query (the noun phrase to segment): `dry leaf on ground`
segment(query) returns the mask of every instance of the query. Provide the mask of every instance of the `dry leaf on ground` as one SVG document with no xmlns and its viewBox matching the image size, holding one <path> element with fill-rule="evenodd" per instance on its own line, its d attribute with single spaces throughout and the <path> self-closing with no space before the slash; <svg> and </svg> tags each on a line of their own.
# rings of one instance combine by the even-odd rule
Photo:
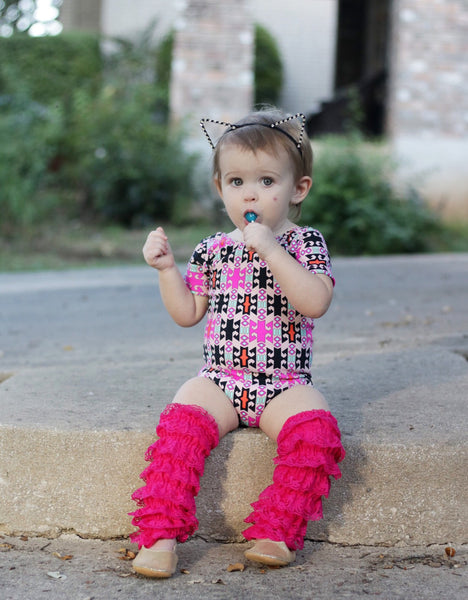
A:
<svg viewBox="0 0 468 600">
<path fill-rule="evenodd" d="M 132 551 L 125 548 L 121 548 L 118 552 L 124 555 L 119 557 L 120 560 L 128 560 L 126 561 L 133 560 L 136 556 L 136 554 Z"/>
<path fill-rule="evenodd" d="M 59 559 L 64 561 L 71 560 L 73 557 L 73 555 L 61 555 L 61 554 L 57 552 L 53 552 L 52 555 Z"/>
<path fill-rule="evenodd" d="M 245 565 L 242 563 L 233 563 L 235 564 L 231 564 L 227 567 L 227 571 L 229 572 L 233 572 L 238 571 L 243 572 L 245 569 Z"/>
</svg>

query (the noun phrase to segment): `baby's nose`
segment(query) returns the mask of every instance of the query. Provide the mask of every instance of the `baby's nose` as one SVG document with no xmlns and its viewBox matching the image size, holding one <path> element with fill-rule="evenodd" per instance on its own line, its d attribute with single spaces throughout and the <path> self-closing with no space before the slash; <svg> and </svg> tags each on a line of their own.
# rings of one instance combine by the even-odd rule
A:
<svg viewBox="0 0 468 600">
<path fill-rule="evenodd" d="M 253 201 L 257 199 L 257 193 L 255 189 L 253 188 L 251 188 L 245 191 L 245 200 L 249 201 Z"/>
</svg>

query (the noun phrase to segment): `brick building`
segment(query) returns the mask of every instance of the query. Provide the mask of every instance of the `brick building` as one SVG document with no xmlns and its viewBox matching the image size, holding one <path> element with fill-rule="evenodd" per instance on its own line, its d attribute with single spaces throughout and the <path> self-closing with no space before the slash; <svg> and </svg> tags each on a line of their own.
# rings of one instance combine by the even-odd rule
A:
<svg viewBox="0 0 468 600">
<path fill-rule="evenodd" d="M 174 69 L 173 110 L 178 118 L 192 114 L 196 122 L 201 114 L 234 119 L 250 109 L 252 80 L 247 71 L 252 59 L 252 24 L 256 22 L 267 28 L 277 40 L 285 68 L 285 84 L 280 105 L 289 112 L 305 111 L 318 132 L 336 129 L 339 124 L 344 89 L 355 84 L 361 92 L 369 130 L 386 136 L 400 165 L 400 177 L 417 181 L 426 198 L 450 215 L 468 219 L 468 171 L 465 166 L 468 154 L 468 3 L 464 0 L 290 0 L 286 4 L 281 0 L 176 0 L 170 3 L 160 0 L 64 0 L 60 14 L 65 29 L 80 28 L 97 30 L 109 35 L 133 36 L 157 18 L 157 37 L 174 27 L 177 31 Z"/>
<path fill-rule="evenodd" d="M 334 70 L 338 0 L 289 0 L 286 6 L 281 0 L 174 0 L 170 2 L 160 0 L 64 0 L 61 10 L 61 19 L 65 30 L 79 28 L 97 30 L 107 35 L 133 36 L 147 27 L 156 18 L 156 35 L 162 37 L 171 27 L 183 32 L 187 25 L 186 11 L 196 18 L 207 21 L 204 17 L 208 11 L 208 19 L 215 17 L 211 25 L 206 22 L 201 36 L 209 55 L 209 43 L 203 40 L 212 40 L 209 35 L 217 36 L 217 32 L 227 28 L 230 18 L 235 21 L 229 26 L 233 35 L 240 26 L 239 45 L 245 40 L 245 28 L 251 28 L 253 23 L 260 23 L 274 36 L 279 46 L 285 68 L 285 82 L 281 105 L 290 112 L 304 111 L 309 113 L 319 102 L 333 96 L 334 84 Z M 225 62 L 230 58 L 230 54 L 225 50 L 217 59 Z M 241 26 L 238 20 L 242 17 L 246 23 Z M 224 26 L 222 22 L 223 14 L 226 18 Z"/>
</svg>

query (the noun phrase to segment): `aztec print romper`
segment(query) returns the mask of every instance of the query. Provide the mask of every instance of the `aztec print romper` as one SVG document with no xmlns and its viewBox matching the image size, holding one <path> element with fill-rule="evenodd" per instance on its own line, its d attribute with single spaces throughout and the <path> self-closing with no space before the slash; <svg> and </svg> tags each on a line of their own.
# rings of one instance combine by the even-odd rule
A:
<svg viewBox="0 0 468 600">
<path fill-rule="evenodd" d="M 249 251 L 243 242 L 233 240 L 227 233 L 217 233 L 199 242 L 188 264 L 185 280 L 193 294 L 208 296 L 207 320 L 204 338 L 204 355 L 205 365 L 198 374 L 213 380 L 226 394 L 239 414 L 240 423 L 246 426 L 258 427 L 264 408 L 277 394 L 296 385 L 313 385 L 311 376 L 313 320 L 298 313 L 283 294 L 267 265 L 254 251 Z M 312 227 L 296 227 L 276 238 L 281 246 L 310 272 L 327 274 L 334 283 L 328 251 L 323 236 Z"/>
</svg>

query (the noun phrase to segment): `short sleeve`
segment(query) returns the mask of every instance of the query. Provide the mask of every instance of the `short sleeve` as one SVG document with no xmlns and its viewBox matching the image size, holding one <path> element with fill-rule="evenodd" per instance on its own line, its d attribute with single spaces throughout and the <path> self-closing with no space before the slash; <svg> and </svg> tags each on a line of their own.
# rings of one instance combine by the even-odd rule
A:
<svg viewBox="0 0 468 600">
<path fill-rule="evenodd" d="M 195 248 L 187 265 L 186 273 L 184 277 L 185 282 L 190 291 L 196 295 L 204 296 L 208 296 L 209 292 L 209 268 L 207 259 L 208 251 L 207 253 L 208 245 L 207 240 L 202 240 Z"/>
<path fill-rule="evenodd" d="M 313 273 L 322 274 L 329 276 L 335 286 L 335 280 L 332 273 L 331 261 L 326 243 L 322 235 L 319 231 L 309 227 L 303 227 L 296 233 L 295 239 L 291 241 L 290 252 L 294 254 L 295 258 L 307 269 Z"/>
</svg>

